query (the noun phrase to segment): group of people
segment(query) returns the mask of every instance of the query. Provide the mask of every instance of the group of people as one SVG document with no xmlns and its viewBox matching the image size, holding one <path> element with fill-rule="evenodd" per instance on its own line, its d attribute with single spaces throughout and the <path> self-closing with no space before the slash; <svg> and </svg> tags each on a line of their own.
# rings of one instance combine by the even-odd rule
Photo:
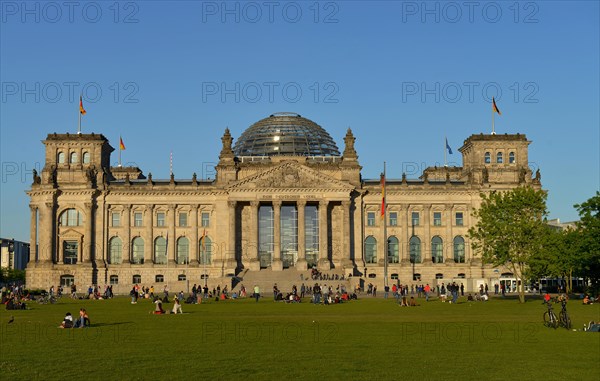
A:
<svg viewBox="0 0 600 381">
<path fill-rule="evenodd" d="M 73 317 L 70 312 L 67 312 L 62 322 L 58 328 L 85 328 L 90 327 L 90 320 L 88 315 L 86 309 L 80 308 L 79 314 L 79 318 L 74 321 Z"/>
</svg>

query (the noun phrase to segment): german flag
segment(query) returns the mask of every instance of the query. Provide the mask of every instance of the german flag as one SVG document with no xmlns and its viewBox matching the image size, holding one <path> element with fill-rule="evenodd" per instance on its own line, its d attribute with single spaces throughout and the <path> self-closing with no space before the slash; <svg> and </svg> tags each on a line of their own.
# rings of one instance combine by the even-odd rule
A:
<svg viewBox="0 0 600 381">
<path fill-rule="evenodd" d="M 501 114 L 501 113 L 499 109 L 496 104 L 495 99 L 493 96 L 493 100 L 492 104 L 493 108 L 493 112 L 495 112 L 499 114 L 500 116 Z"/>
<path fill-rule="evenodd" d="M 80 113 L 81 115 L 85 115 L 86 113 L 86 111 L 83 106 L 82 100 L 82 96 L 80 96 Z"/>
<path fill-rule="evenodd" d="M 120 137 L 119 149 L 121 150 L 125 150 L 126 149 L 124 144 L 122 138 Z"/>
</svg>

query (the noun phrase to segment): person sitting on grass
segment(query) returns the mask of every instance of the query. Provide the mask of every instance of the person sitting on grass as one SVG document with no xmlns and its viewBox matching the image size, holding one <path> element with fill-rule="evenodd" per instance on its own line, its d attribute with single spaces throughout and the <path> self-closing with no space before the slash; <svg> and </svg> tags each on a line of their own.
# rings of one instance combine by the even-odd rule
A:
<svg viewBox="0 0 600 381">
<path fill-rule="evenodd" d="M 474 301 L 473 297 L 471 293 L 469 293 L 467 299 L 467 301 Z"/>
<path fill-rule="evenodd" d="M 402 296 L 400 304 L 401 307 L 407 307 L 409 306 L 408 301 L 406 296 Z M 414 302 L 414 298 L 410 298 L 413 300 Z"/>
<path fill-rule="evenodd" d="M 412 295 L 410 298 L 410 307 L 414 307 L 419 305 L 417 304 L 415 299 Z"/>
<path fill-rule="evenodd" d="M 178 313 L 182 314 L 182 310 L 180 302 L 178 297 L 176 296 L 174 299 L 174 305 L 172 311 L 173 314 L 177 314 Z"/>
<path fill-rule="evenodd" d="M 65 317 L 59 328 L 73 328 L 73 318 L 70 312 L 67 312 Z"/>
<path fill-rule="evenodd" d="M 165 314 L 165 312 L 162 307 L 162 300 L 159 298 L 157 296 L 155 302 L 154 300 L 155 305 L 155 309 L 153 313 L 156 314 Z"/>
<path fill-rule="evenodd" d="M 88 315 L 85 309 L 81 307 L 80 311 L 80 315 L 79 319 L 75 322 L 74 328 L 86 328 L 90 326 L 90 320 Z"/>
<path fill-rule="evenodd" d="M 589 295 L 586 294 L 583 299 L 583 303 L 584 305 L 588 305 L 591 304 L 590 300 Z"/>
</svg>

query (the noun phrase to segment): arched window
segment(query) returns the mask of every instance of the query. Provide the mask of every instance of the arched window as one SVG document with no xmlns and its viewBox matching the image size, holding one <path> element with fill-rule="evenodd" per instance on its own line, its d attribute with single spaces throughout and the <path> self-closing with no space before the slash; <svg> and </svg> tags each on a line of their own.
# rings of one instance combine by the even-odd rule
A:
<svg viewBox="0 0 600 381">
<path fill-rule="evenodd" d="M 185 264 L 189 263 L 189 240 L 185 237 L 180 237 L 177 241 L 177 263 L 180 264 Z"/>
<path fill-rule="evenodd" d="M 60 219 L 60 224 L 63 226 L 81 226 L 83 223 L 83 219 L 82 215 L 77 209 L 71 208 L 62 212 Z"/>
<path fill-rule="evenodd" d="M 464 238 L 460 236 L 456 236 L 454 239 L 453 243 L 454 251 L 454 261 L 457 263 L 465 263 L 465 243 Z"/>
<path fill-rule="evenodd" d="M 509 163 L 511 164 L 515 163 L 515 154 L 514 152 L 510 152 L 509 155 Z"/>
<path fill-rule="evenodd" d="M 365 259 L 366 263 L 376 263 L 377 259 L 377 241 L 374 237 L 370 236 L 365 239 Z"/>
<path fill-rule="evenodd" d="M 410 262 L 413 263 L 421 263 L 421 241 L 418 237 L 414 236 L 410 238 L 409 244 Z"/>
<path fill-rule="evenodd" d="M 484 163 L 486 164 L 490 164 L 491 162 L 491 156 L 490 152 L 485 152 L 484 157 Z"/>
<path fill-rule="evenodd" d="M 199 243 L 200 245 L 200 264 L 211 264 L 212 262 L 212 243 L 211 239 L 207 236 L 206 236 L 201 239 Z"/>
<path fill-rule="evenodd" d="M 133 239 L 132 246 L 132 263 L 137 264 L 143 264 L 144 262 L 144 242 L 143 238 L 139 237 L 137 237 Z"/>
<path fill-rule="evenodd" d="M 112 264 L 118 264 L 122 262 L 122 240 L 118 237 L 112 237 L 109 242 L 109 263 Z"/>
<path fill-rule="evenodd" d="M 89 164 L 90 162 L 90 153 L 88 152 L 84 152 L 83 155 L 83 164 Z"/>
<path fill-rule="evenodd" d="M 435 263 L 443 263 L 443 243 L 442 239 L 438 236 L 434 236 L 431 241 L 431 250 L 432 262 Z"/>
<path fill-rule="evenodd" d="M 502 152 L 498 152 L 497 155 L 496 159 L 496 163 L 501 164 L 503 163 L 503 154 Z"/>
<path fill-rule="evenodd" d="M 61 151 L 62 152 L 59 152 L 57 156 L 57 160 L 59 164 L 64 164 L 65 162 L 65 153 Z"/>
<path fill-rule="evenodd" d="M 154 263 L 159 264 L 166 264 L 167 262 L 167 243 L 165 238 L 161 236 L 155 239 L 154 244 Z"/>
<path fill-rule="evenodd" d="M 77 152 L 72 152 L 70 155 L 70 163 L 77 163 L 78 159 L 78 155 Z"/>
<path fill-rule="evenodd" d="M 118 275 L 111 275 L 110 278 L 110 284 L 113 285 L 118 285 Z"/>
<path fill-rule="evenodd" d="M 392 236 L 388 238 L 388 263 L 399 263 L 399 244 L 398 239 L 394 236 Z"/>
</svg>

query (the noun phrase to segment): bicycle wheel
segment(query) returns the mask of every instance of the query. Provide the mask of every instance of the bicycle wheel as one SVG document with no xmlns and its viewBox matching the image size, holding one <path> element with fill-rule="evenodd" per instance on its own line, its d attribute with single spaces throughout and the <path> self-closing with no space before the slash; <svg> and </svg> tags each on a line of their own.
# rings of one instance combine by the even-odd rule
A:
<svg viewBox="0 0 600 381">
<path fill-rule="evenodd" d="M 567 312 L 565 311 L 561 311 L 560 316 L 560 325 L 565 328 L 568 329 L 572 328 L 571 327 L 571 320 Z"/>
<path fill-rule="evenodd" d="M 557 328 L 558 324 L 558 322 L 556 316 L 553 312 L 546 311 L 544 314 L 544 322 L 545 326 L 553 328 Z"/>
</svg>

